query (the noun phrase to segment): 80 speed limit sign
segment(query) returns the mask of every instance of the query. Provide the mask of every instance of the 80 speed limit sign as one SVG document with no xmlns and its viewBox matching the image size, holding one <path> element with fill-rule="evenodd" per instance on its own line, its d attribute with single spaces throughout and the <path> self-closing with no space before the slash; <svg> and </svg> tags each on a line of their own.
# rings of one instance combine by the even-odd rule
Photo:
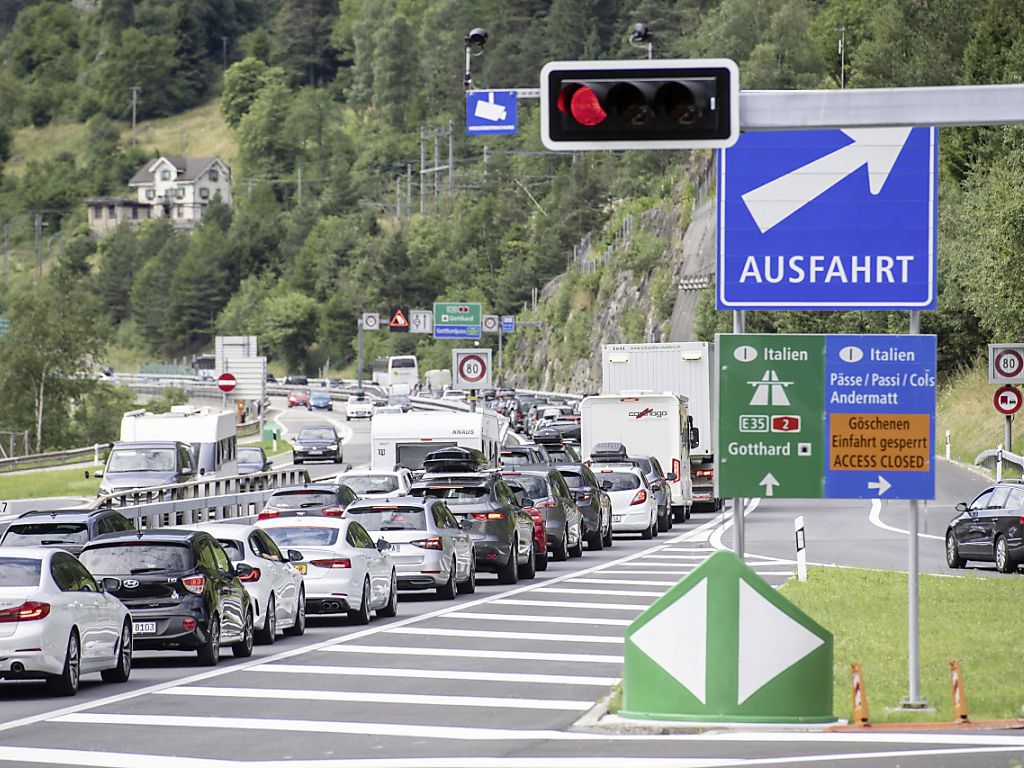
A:
<svg viewBox="0 0 1024 768">
<path fill-rule="evenodd" d="M 454 349 L 452 355 L 452 372 L 453 384 L 455 388 L 471 390 L 488 388 L 492 386 L 491 350 L 487 348 L 475 348 L 473 349 Z"/>
<path fill-rule="evenodd" d="M 989 346 L 989 383 L 1002 385 L 1024 383 L 1024 344 L 994 344 Z"/>
</svg>

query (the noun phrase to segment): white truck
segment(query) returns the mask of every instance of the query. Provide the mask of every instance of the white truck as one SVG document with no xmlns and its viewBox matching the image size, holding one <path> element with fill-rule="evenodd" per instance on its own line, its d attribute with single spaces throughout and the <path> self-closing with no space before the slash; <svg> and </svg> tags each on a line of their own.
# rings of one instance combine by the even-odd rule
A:
<svg viewBox="0 0 1024 768">
<path fill-rule="evenodd" d="M 626 391 L 620 394 L 591 396 L 583 399 L 580 406 L 581 422 L 581 456 L 585 461 L 590 459 L 594 446 L 600 443 L 622 443 L 629 454 L 656 457 L 666 474 L 675 474 L 675 479 L 670 481 L 672 514 L 678 521 L 684 520 L 693 503 L 693 484 L 688 470 L 693 431 L 688 415 L 686 399 L 668 392 L 663 394 L 635 393 Z"/>
<path fill-rule="evenodd" d="M 714 469 L 717 440 L 717 409 L 714 344 L 704 342 L 669 342 L 663 343 L 603 345 L 602 350 L 602 394 L 616 394 L 629 391 L 669 392 L 687 398 L 688 412 L 695 430 L 697 440 L 690 450 L 690 473 L 692 478 L 694 511 L 718 511 L 722 501 L 714 496 Z"/>
<path fill-rule="evenodd" d="M 415 471 L 422 469 L 424 456 L 438 449 L 457 446 L 477 449 L 483 452 L 492 466 L 496 466 L 501 446 L 499 418 L 496 413 L 489 411 L 471 413 L 425 412 L 411 412 L 405 413 L 378 413 L 371 422 L 371 468 L 377 470 L 390 470 L 399 465 Z"/>
</svg>

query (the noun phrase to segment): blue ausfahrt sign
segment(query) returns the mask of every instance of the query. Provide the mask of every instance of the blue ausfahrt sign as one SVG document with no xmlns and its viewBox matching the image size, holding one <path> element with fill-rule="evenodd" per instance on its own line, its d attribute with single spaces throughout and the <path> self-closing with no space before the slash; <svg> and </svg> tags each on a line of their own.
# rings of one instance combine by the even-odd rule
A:
<svg viewBox="0 0 1024 768">
<path fill-rule="evenodd" d="M 466 136 L 493 135 L 513 135 L 517 133 L 517 92 L 512 90 L 479 90 L 466 92 Z"/>
<path fill-rule="evenodd" d="M 719 152 L 717 301 L 719 309 L 783 309 L 838 310 L 863 309 L 934 309 L 936 304 L 937 134 L 935 128 L 875 128 L 863 129 L 746 133 L 735 146 Z"/>
</svg>

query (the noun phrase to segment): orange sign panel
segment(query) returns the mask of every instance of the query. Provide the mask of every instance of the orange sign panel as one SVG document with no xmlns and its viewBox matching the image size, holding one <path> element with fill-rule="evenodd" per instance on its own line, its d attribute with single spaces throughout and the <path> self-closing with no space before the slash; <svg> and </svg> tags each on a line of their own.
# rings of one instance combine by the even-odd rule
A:
<svg viewBox="0 0 1024 768">
<path fill-rule="evenodd" d="M 931 458 L 929 441 L 930 433 L 930 414 L 842 414 L 832 413 L 830 419 L 829 469 L 837 470 L 929 471 Z"/>
</svg>

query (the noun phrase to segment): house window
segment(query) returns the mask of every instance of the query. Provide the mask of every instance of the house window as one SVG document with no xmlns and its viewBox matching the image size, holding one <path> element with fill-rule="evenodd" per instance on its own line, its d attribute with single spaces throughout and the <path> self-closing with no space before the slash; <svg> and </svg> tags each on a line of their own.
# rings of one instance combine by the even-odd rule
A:
<svg viewBox="0 0 1024 768">
<path fill-rule="evenodd" d="M 116 219 L 116 210 L 114 205 L 108 205 L 107 210 L 108 218 L 112 219 Z"/>
<path fill-rule="evenodd" d="M 183 199 L 185 195 L 185 191 L 183 187 L 178 187 L 176 190 L 176 197 L 179 199 Z"/>
<path fill-rule="evenodd" d="M 208 174 L 209 180 L 214 182 L 218 181 L 219 175 L 217 168 L 211 168 Z"/>
<path fill-rule="evenodd" d="M 149 200 L 153 200 L 156 196 L 156 190 L 151 188 L 146 190 L 146 198 Z"/>
<path fill-rule="evenodd" d="M 210 195 L 208 188 L 199 188 L 200 198 L 204 199 L 209 199 Z"/>
<path fill-rule="evenodd" d="M 170 180 L 171 176 L 170 170 L 162 170 L 160 173 L 160 178 L 162 181 L 166 181 Z"/>
<path fill-rule="evenodd" d="M 176 205 L 177 211 L 177 217 L 179 218 L 183 218 L 184 216 L 184 206 L 180 204 Z"/>
<path fill-rule="evenodd" d="M 131 209 L 132 215 L 132 219 L 136 221 L 139 217 L 139 210 L 138 208 L 133 206 Z"/>
<path fill-rule="evenodd" d="M 93 216 L 94 220 L 102 219 L 103 211 L 102 207 L 97 205 L 92 207 Z"/>
</svg>

